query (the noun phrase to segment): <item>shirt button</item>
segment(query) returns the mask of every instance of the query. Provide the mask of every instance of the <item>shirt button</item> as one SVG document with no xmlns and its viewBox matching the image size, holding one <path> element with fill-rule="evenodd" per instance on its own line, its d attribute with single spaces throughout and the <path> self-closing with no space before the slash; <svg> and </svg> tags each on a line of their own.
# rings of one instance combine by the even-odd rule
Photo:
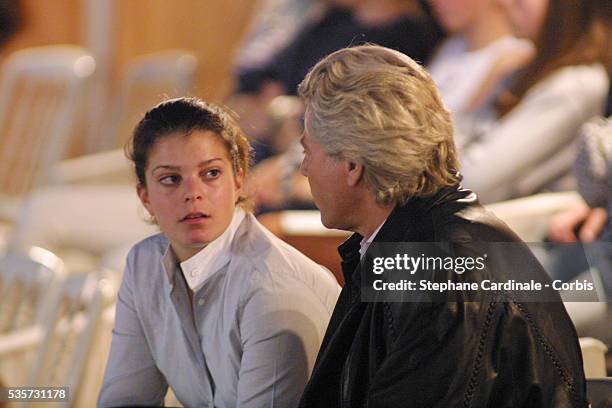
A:
<svg viewBox="0 0 612 408">
<path fill-rule="evenodd" d="M 200 298 L 198 301 L 198 305 L 200 306 L 204 305 L 205 302 L 203 298 Z"/>
<path fill-rule="evenodd" d="M 191 273 L 192 278 L 193 277 L 197 276 L 197 272 L 193 271 Z"/>
</svg>

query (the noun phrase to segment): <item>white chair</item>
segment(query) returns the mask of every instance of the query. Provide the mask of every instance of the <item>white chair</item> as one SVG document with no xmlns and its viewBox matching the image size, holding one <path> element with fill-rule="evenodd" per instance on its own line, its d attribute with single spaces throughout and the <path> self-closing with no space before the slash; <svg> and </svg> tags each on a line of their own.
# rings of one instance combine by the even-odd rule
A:
<svg viewBox="0 0 612 408">
<path fill-rule="evenodd" d="M 21 252 L 14 250 L 10 250 L 0 256 L 0 334 L 21 329 L 45 322 L 48 305 L 52 303 L 58 289 L 58 283 L 62 280 L 66 273 L 62 260 L 47 250 L 33 246 L 26 251 Z"/>
<path fill-rule="evenodd" d="M 22 368 L 28 373 L 24 376 L 5 372 L 3 380 L 7 386 L 44 386 L 69 387 L 70 401 L 62 404 L 62 406 L 86 406 L 79 402 L 84 400 L 91 401 L 91 396 L 80 394 L 80 387 L 87 382 L 87 368 L 92 352 L 92 347 L 100 334 L 99 330 L 103 311 L 111 304 L 114 298 L 115 288 L 109 279 L 98 273 L 69 276 L 62 283 L 55 301 L 50 305 L 47 320 L 41 325 L 43 336 L 36 345 L 35 357 L 31 366 Z M 24 332 L 14 332 L 7 336 L 0 337 L 0 358 L 4 358 L 21 352 L 25 346 L 19 339 Z M 19 406 L 30 406 L 28 402 Z"/>
<path fill-rule="evenodd" d="M 95 147 L 94 151 L 123 147 L 135 125 L 142 115 L 150 108 L 164 99 L 171 97 L 185 96 L 192 91 L 198 66 L 198 60 L 194 53 L 188 50 L 180 49 L 170 49 L 137 57 L 130 62 L 121 81 L 119 93 L 114 99 L 109 126 L 101 138 L 91 141 L 90 146 Z"/>
<path fill-rule="evenodd" d="M 91 352 L 84 373 L 84 379 L 80 387 L 79 394 L 76 406 L 91 407 L 95 406 L 102 384 L 111 344 L 112 338 L 112 331 L 114 326 L 116 305 L 112 304 L 103 311 L 95 339 L 91 347 Z"/>
<path fill-rule="evenodd" d="M 59 291 L 59 287 L 66 273 L 63 261 L 49 251 L 36 247 L 21 251 L 12 248 L 0 256 L 0 340 L 0 379 L 9 375 L 17 380 L 25 380 L 25 369 L 31 362 L 34 357 L 36 346 L 42 341 L 44 323 L 48 320 L 49 306 L 56 302 Z M 18 355 L 12 352 L 19 349 Z"/>
<path fill-rule="evenodd" d="M 0 89 L 0 219 L 12 220 L 18 211 L 21 198 L 32 189 L 44 183 L 51 167 L 64 156 L 75 128 L 84 99 L 87 80 L 95 70 L 95 59 L 86 51 L 78 46 L 50 46 L 26 49 L 15 52 L 5 62 Z"/>
<path fill-rule="evenodd" d="M 52 170 L 50 177 L 51 184 L 58 185 L 74 184 L 96 186 L 101 184 L 126 185 L 134 186 L 133 170 L 130 162 L 127 158 L 123 149 L 114 149 L 102 152 L 90 154 L 69 159 L 63 160 L 56 165 Z"/>
<path fill-rule="evenodd" d="M 605 355 L 608 349 L 608 347 L 602 342 L 596 339 L 588 337 L 581 337 L 579 340 L 583 358 L 583 364 L 586 378 L 598 378 L 606 376 L 606 366 Z"/>
</svg>

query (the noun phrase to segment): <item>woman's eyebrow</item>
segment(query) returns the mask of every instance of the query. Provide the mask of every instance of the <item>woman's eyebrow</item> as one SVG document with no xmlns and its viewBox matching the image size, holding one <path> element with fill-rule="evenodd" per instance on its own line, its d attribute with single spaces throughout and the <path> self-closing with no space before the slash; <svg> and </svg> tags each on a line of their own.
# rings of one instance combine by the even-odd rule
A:
<svg viewBox="0 0 612 408">
<path fill-rule="evenodd" d="M 223 161 L 223 158 L 219 157 L 218 158 L 214 158 L 210 159 L 200 162 L 198 166 L 201 167 L 210 164 L 211 162 L 218 161 Z"/>
<path fill-rule="evenodd" d="M 176 171 L 180 170 L 181 166 L 171 165 L 167 165 L 163 164 L 155 167 L 152 171 L 153 172 L 157 171 L 158 170 L 169 170 Z M 198 167 L 202 167 L 207 165 L 215 161 L 223 161 L 223 158 L 218 157 L 220 158 L 214 158 L 202 161 L 198 163 Z"/>
<path fill-rule="evenodd" d="M 152 172 L 154 172 L 158 170 L 173 170 L 175 171 L 180 169 L 180 166 L 164 165 L 159 165 L 152 169 Z"/>
</svg>

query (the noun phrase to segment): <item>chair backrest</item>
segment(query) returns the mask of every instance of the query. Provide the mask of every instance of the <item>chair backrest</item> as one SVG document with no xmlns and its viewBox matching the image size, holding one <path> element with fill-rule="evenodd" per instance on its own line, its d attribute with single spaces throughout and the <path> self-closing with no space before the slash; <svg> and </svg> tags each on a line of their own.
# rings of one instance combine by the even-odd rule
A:
<svg viewBox="0 0 612 408">
<path fill-rule="evenodd" d="M 121 82 L 119 92 L 114 100 L 110 123 L 107 128 L 107 132 L 103 135 L 103 139 L 95 143 L 98 148 L 105 150 L 124 146 L 137 122 L 147 110 L 164 99 L 172 97 L 184 96 L 190 93 L 193 87 L 198 66 L 198 60 L 194 53 L 188 50 L 180 49 L 170 49 L 141 56 L 134 59 L 128 64 Z"/>
<path fill-rule="evenodd" d="M 45 325 L 45 335 L 36 357 L 26 384 L 33 386 L 57 386 L 68 387 L 70 394 L 70 401 L 63 405 L 68 406 L 73 406 L 78 397 L 79 388 L 82 384 L 84 374 L 101 319 L 102 313 L 113 301 L 116 289 L 109 278 L 103 273 L 91 273 L 82 275 L 68 276 L 62 283 L 57 299 L 50 308 L 51 312 Z"/>
<path fill-rule="evenodd" d="M 579 341 L 583 359 L 583 365 L 586 378 L 594 378 L 605 377 L 606 373 L 606 358 L 605 356 L 608 349 L 604 343 L 596 339 L 589 337 L 581 337 Z"/>
<path fill-rule="evenodd" d="M 66 273 L 63 262 L 51 252 L 37 247 L 33 247 L 25 251 L 9 250 L 0 256 L 0 335 L 34 325 L 45 321 L 49 305 L 56 295 L 61 281 Z"/>
<path fill-rule="evenodd" d="M 49 46 L 25 49 L 15 52 L 5 61 L 0 87 L 0 193 L 5 201 L 10 197 L 14 199 L 22 196 L 33 188 L 43 183 L 52 165 L 62 158 L 66 151 L 84 100 L 87 80 L 95 70 L 95 60 L 87 51 L 80 47 L 64 45 L 65 46 Z M 16 209 L 4 209 L 5 213 Z"/>
</svg>

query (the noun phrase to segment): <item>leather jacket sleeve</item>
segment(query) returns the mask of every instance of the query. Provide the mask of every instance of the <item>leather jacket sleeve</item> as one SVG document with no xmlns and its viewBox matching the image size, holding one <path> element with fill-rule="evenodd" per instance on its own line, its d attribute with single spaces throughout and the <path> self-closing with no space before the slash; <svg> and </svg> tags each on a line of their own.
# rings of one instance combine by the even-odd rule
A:
<svg viewBox="0 0 612 408">
<path fill-rule="evenodd" d="M 561 348 L 530 323 L 530 312 L 524 304 L 490 302 L 486 303 L 466 302 L 455 302 L 442 304 L 420 304 L 417 309 L 411 310 L 404 305 L 390 304 L 383 308 L 389 335 L 393 337 L 385 342 L 389 348 L 371 380 L 366 407 L 499 407 L 571 407 L 588 406 L 581 398 L 580 384 L 574 384 L 575 373 L 566 372 L 566 356 L 560 354 Z M 559 375 L 565 387 L 563 394 L 548 386 L 556 382 Z M 559 308 L 556 304 L 530 304 L 530 308 Z M 431 394 L 432 384 L 436 384 L 439 393 Z M 397 319 L 398 313 L 404 315 L 403 320 Z M 398 320 L 403 322 L 402 327 L 397 327 Z M 551 327 L 557 323 L 549 321 Z"/>
</svg>

